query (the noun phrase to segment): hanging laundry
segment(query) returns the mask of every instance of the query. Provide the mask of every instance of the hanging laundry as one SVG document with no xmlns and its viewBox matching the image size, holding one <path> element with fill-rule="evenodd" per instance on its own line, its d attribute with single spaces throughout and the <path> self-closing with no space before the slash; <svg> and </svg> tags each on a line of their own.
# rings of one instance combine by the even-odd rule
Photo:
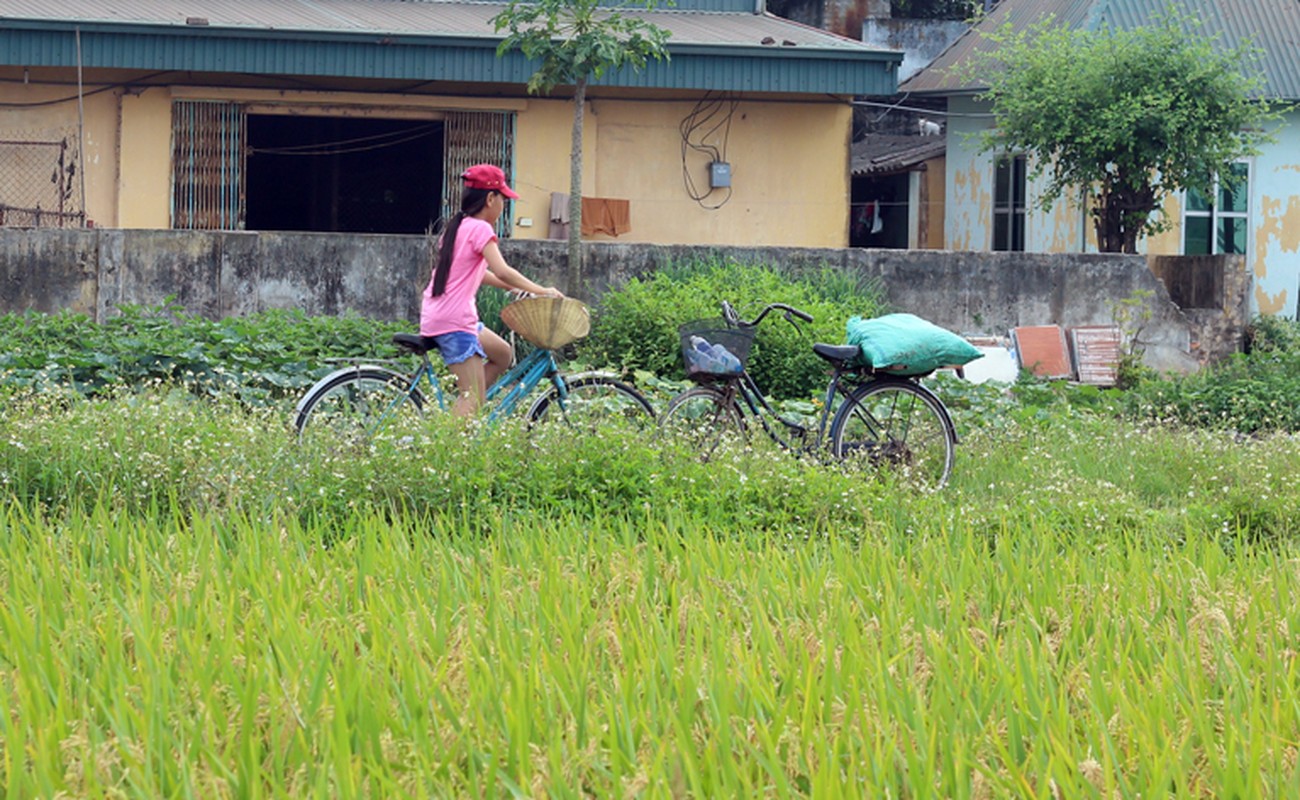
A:
<svg viewBox="0 0 1300 800">
<path fill-rule="evenodd" d="M 600 233 L 617 236 L 630 231 L 630 201 L 623 199 L 588 197 L 582 197 L 582 235 L 588 236 Z"/>
<path fill-rule="evenodd" d="M 569 194 L 553 192 L 551 196 L 549 219 L 548 239 L 568 239 L 569 216 Z"/>
</svg>

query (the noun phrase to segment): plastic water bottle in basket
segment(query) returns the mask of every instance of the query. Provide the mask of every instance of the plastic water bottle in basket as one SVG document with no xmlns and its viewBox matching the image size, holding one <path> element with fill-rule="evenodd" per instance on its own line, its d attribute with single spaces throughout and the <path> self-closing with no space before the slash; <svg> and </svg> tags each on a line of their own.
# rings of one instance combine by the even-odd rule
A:
<svg viewBox="0 0 1300 800">
<path fill-rule="evenodd" d="M 682 350 L 688 378 L 702 380 L 733 377 L 741 373 L 747 360 L 753 335 L 752 329 L 726 327 L 720 320 L 707 320 L 684 325 L 681 329 Z"/>
<path fill-rule="evenodd" d="M 739 374 L 742 370 L 742 365 L 738 357 L 719 344 L 715 344 L 712 349 L 714 357 L 720 365 L 720 372 L 728 374 Z"/>
<path fill-rule="evenodd" d="M 699 336 L 690 336 L 690 346 L 686 351 L 687 369 L 691 372 L 716 373 L 722 371 L 722 361 L 719 354 L 715 352 L 715 346 Z"/>
</svg>

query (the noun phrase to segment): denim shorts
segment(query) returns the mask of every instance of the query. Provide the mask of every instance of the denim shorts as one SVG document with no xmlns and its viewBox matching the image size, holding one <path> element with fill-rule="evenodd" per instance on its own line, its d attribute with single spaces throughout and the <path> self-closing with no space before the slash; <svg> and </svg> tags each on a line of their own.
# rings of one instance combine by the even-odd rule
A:
<svg viewBox="0 0 1300 800">
<path fill-rule="evenodd" d="M 455 331 L 424 338 L 426 346 L 437 348 L 446 364 L 451 365 L 463 362 L 473 356 L 478 356 L 487 361 L 487 357 L 477 334 L 472 334 L 461 331 Z M 478 328 L 482 329 L 483 325 L 480 321 Z"/>
</svg>

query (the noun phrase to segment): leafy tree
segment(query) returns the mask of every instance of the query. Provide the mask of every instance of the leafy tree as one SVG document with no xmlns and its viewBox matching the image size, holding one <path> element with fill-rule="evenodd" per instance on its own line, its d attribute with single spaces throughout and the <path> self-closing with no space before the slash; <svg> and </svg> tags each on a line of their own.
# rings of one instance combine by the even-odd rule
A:
<svg viewBox="0 0 1300 800">
<path fill-rule="evenodd" d="M 1272 139 L 1259 126 L 1277 117 L 1276 110 L 1258 97 L 1263 82 L 1258 71 L 1242 71 L 1255 63 L 1256 52 L 1248 43 L 1229 49 L 1201 32 L 1199 22 L 1170 11 L 1157 16 L 1152 25 L 1125 30 L 1075 30 L 1047 21 L 1017 33 L 1007 28 L 988 35 L 997 46 L 972 59 L 969 75 L 986 81 L 997 127 L 982 136 L 982 151 L 1018 151 L 1033 155 L 1031 177 L 1051 176 L 1037 205 L 1046 210 L 1066 192 L 1084 191 L 1101 251 L 1135 253 L 1137 238 L 1167 229 L 1169 223 L 1160 212 L 1166 195 L 1190 188 L 1212 197 L 1214 175 L 1230 180 L 1229 165 L 1236 159 L 1258 153 L 1257 145 Z"/>
<path fill-rule="evenodd" d="M 508 6 L 492 20 L 496 31 L 508 30 L 508 34 L 497 49 L 498 57 L 516 48 L 526 57 L 541 62 L 527 84 L 528 92 L 548 94 L 560 85 L 574 87 L 574 113 L 571 154 L 567 291 L 580 290 L 582 278 L 581 220 L 582 170 L 582 140 L 585 98 L 589 80 L 600 78 L 607 70 L 628 66 L 635 70 L 643 69 L 649 58 L 668 59 L 666 44 L 669 32 L 643 19 L 625 15 L 616 7 L 602 7 L 601 0 L 511 0 Z M 635 0 L 635 4 L 651 10 L 655 7 L 655 0 Z"/>
</svg>

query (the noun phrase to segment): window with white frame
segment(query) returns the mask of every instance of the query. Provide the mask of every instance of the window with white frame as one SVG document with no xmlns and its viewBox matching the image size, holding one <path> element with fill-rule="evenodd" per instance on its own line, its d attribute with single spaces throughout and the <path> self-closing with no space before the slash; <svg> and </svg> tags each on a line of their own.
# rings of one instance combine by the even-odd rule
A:
<svg viewBox="0 0 1300 800">
<path fill-rule="evenodd" d="M 1026 176 L 1026 157 L 1022 155 L 1003 155 L 997 159 L 995 167 L 992 250 L 997 251 L 1025 251 L 1025 203 L 1027 183 Z"/>
<path fill-rule="evenodd" d="M 1194 189 L 1187 189 L 1184 207 L 1183 234 L 1183 253 L 1187 255 L 1202 254 L 1245 254 L 1248 243 L 1250 169 L 1248 162 L 1240 161 L 1230 165 L 1231 180 L 1222 180 L 1216 175 L 1211 199 Z"/>
</svg>

